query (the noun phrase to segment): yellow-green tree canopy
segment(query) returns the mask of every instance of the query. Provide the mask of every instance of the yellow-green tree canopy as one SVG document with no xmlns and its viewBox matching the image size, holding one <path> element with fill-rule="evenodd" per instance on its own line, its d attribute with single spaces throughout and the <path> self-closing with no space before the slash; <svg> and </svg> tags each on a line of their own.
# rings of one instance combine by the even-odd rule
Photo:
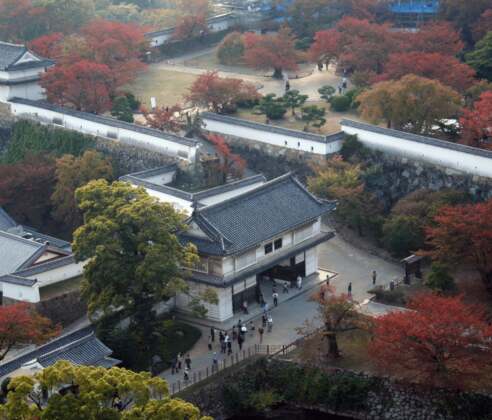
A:
<svg viewBox="0 0 492 420">
<path fill-rule="evenodd" d="M 0 406 L 0 420 L 7 420 L 135 420 L 139 419 L 154 420 L 211 420 L 210 418 L 201 416 L 198 408 L 187 402 L 177 399 L 172 399 L 169 395 L 167 384 L 162 378 L 153 377 L 147 372 L 137 373 L 126 369 L 115 367 L 110 369 L 88 366 L 77 366 L 65 361 L 59 361 L 54 365 L 43 370 L 32 377 L 22 376 L 12 379 L 9 384 L 6 404 Z"/>
</svg>

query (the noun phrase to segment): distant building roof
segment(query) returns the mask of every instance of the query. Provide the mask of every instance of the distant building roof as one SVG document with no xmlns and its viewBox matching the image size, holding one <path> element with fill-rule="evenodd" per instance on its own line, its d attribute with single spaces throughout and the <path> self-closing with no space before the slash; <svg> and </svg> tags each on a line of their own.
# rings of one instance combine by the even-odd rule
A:
<svg viewBox="0 0 492 420">
<path fill-rule="evenodd" d="M 110 357 L 112 350 L 107 347 L 96 337 L 92 325 L 66 335 L 57 338 L 33 350 L 23 354 L 0 365 L 0 378 L 5 377 L 27 364 L 31 362 L 36 362 L 44 368 L 52 365 L 60 360 L 66 360 L 77 365 L 98 366 L 109 367 L 120 363 L 121 362 Z"/>
<path fill-rule="evenodd" d="M 437 14 L 439 10 L 439 0 L 398 0 L 400 1 L 395 1 L 389 6 L 390 12 L 397 14 Z"/>
<path fill-rule="evenodd" d="M 0 70 L 6 71 L 13 70 L 19 70 L 38 67 L 49 67 L 55 63 L 52 61 L 38 56 L 30 51 L 23 45 L 13 44 L 0 41 Z M 31 54 L 30 55 L 29 59 L 21 60 L 27 53 Z"/>
<path fill-rule="evenodd" d="M 201 252 L 222 255 L 240 253 L 284 232 L 300 227 L 326 213 L 330 212 L 336 207 L 336 203 L 321 200 L 312 195 L 301 183 L 290 174 L 286 174 L 245 193 L 219 203 L 195 210 L 189 221 L 194 221 L 211 240 L 197 238 L 188 234 L 181 235 L 183 240 L 195 243 Z"/>
<path fill-rule="evenodd" d="M 16 226 L 17 224 L 10 216 L 1 206 L 0 209 L 0 230 L 7 230 Z"/>
<path fill-rule="evenodd" d="M 0 230 L 0 275 L 11 274 L 22 268 L 29 266 L 30 263 L 32 263 L 44 253 L 47 247 L 46 245 L 30 240 L 25 239 L 13 234 L 11 234 Z"/>
<path fill-rule="evenodd" d="M 343 131 L 343 126 L 345 126 L 363 130 L 375 133 L 394 137 L 415 142 L 452 150 L 492 159 L 492 150 L 482 149 L 460 144 L 425 136 L 419 135 L 398 130 L 390 129 L 356 121 L 346 119 L 342 119 L 340 122 Z"/>
<path fill-rule="evenodd" d="M 231 124 L 255 129 L 263 131 L 271 132 L 313 141 L 326 144 L 339 140 L 344 137 L 344 134 L 339 132 L 329 135 L 324 135 L 295 130 L 277 126 L 255 122 L 243 119 L 210 112 L 203 112 L 201 115 L 203 119 L 208 119 Z"/>
<path fill-rule="evenodd" d="M 139 125 L 118 120 L 117 119 L 90 113 L 83 112 L 68 108 L 55 105 L 45 101 L 38 101 L 21 98 L 11 98 L 9 102 L 27 105 L 72 116 L 89 121 L 104 124 L 111 127 L 120 128 L 140 133 L 167 140 L 187 146 L 194 147 L 200 143 L 196 140 L 187 138 L 168 133 L 158 130 Z"/>
</svg>

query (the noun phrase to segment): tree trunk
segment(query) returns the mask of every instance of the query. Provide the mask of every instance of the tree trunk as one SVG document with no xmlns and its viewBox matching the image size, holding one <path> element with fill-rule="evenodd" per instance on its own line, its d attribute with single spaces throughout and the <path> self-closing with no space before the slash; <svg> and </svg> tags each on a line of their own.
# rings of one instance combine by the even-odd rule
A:
<svg viewBox="0 0 492 420">
<path fill-rule="evenodd" d="M 283 75 L 282 68 L 275 68 L 272 77 L 278 79 L 282 79 L 283 77 Z"/>
<path fill-rule="evenodd" d="M 328 347 L 329 345 L 328 354 L 333 358 L 339 358 L 340 354 L 337 341 L 336 333 L 332 332 L 327 333 Z"/>
</svg>

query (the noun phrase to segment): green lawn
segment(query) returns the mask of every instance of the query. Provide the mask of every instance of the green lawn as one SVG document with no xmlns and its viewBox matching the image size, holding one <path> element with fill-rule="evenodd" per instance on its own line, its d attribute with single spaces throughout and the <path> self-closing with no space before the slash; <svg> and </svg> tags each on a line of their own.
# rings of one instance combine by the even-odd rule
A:
<svg viewBox="0 0 492 420">
<path fill-rule="evenodd" d="M 160 70 L 157 66 L 149 66 L 147 71 L 141 73 L 134 82 L 126 87 L 130 92 L 134 93 L 144 106 L 150 107 L 150 97 L 155 96 L 159 106 L 171 106 L 177 103 L 185 103 L 183 96 L 187 94 L 189 89 L 196 78 L 196 76 L 192 74 L 164 70 Z"/>
</svg>

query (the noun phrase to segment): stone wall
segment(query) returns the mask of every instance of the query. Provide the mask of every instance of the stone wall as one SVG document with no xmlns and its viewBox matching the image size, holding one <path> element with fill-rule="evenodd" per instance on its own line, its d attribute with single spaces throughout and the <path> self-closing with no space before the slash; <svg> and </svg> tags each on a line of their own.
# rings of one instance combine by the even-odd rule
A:
<svg viewBox="0 0 492 420">
<path fill-rule="evenodd" d="M 115 178 L 131 173 L 161 166 L 176 162 L 176 159 L 166 155 L 144 149 L 115 142 L 109 142 L 104 139 L 97 139 L 96 144 L 96 149 L 112 159 Z M 185 164 L 184 162 L 180 164 Z"/>
<path fill-rule="evenodd" d="M 492 179 L 462 173 L 438 166 L 378 152 L 372 152 L 363 160 L 363 165 L 367 168 L 365 178 L 367 189 L 375 193 L 388 208 L 399 199 L 412 192 L 421 189 L 428 189 L 434 191 L 451 188 L 467 192 L 476 200 L 492 198 Z"/>
</svg>

